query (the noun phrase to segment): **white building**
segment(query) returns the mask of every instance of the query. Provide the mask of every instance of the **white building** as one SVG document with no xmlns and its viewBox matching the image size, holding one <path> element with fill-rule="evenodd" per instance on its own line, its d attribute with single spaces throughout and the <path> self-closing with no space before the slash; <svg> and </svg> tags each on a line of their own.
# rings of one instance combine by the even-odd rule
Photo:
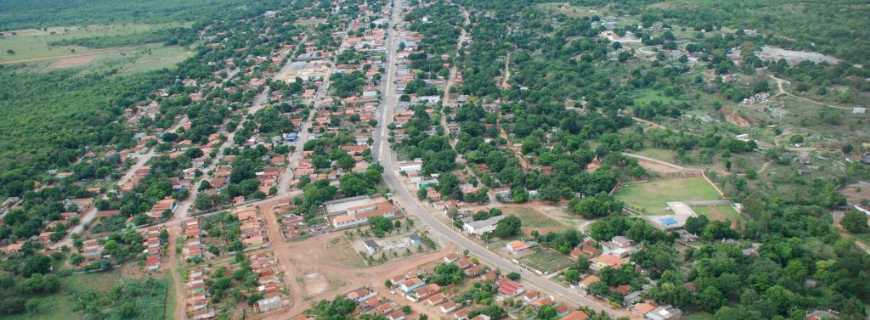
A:
<svg viewBox="0 0 870 320">
<path fill-rule="evenodd" d="M 485 233 L 494 231 L 498 222 L 506 217 L 503 214 L 498 216 L 492 217 L 485 220 L 475 221 L 463 224 L 463 231 L 469 234 L 475 235 L 479 236 Z"/>
</svg>

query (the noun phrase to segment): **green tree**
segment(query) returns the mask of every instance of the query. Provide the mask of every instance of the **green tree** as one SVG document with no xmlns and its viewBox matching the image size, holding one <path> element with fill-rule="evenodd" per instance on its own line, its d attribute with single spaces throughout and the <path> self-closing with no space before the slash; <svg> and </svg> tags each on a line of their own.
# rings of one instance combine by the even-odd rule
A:
<svg viewBox="0 0 870 320">
<path fill-rule="evenodd" d="M 870 229 L 868 226 L 867 216 L 863 213 L 856 210 L 848 210 L 844 215 L 841 221 L 842 227 L 851 233 L 858 234 L 867 233 Z"/>
<path fill-rule="evenodd" d="M 513 216 L 509 216 L 502 219 L 497 222 L 495 230 L 493 232 L 493 236 L 500 238 L 509 238 L 514 236 L 519 235 L 522 227 L 522 222 L 519 217 Z"/>
</svg>

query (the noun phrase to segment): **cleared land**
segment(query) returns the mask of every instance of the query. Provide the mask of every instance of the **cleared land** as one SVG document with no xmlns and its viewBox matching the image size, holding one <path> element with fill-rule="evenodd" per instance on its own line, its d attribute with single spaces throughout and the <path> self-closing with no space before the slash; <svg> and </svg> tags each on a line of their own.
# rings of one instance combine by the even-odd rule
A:
<svg viewBox="0 0 870 320">
<path fill-rule="evenodd" d="M 566 256 L 548 249 L 537 249 L 535 252 L 519 259 L 523 263 L 533 268 L 546 273 L 550 273 L 558 271 L 570 266 L 573 262 L 571 259 Z"/>
<path fill-rule="evenodd" d="M 625 202 L 628 206 L 640 210 L 643 214 L 658 215 L 665 215 L 670 213 L 666 209 L 666 202 L 673 201 L 689 201 L 718 200 L 722 198 L 711 185 L 709 185 L 702 177 L 692 177 L 690 178 L 658 179 L 643 183 L 633 183 L 622 188 L 616 195 L 617 199 Z"/>
<path fill-rule="evenodd" d="M 172 27 L 180 26 L 180 24 L 112 24 L 108 25 L 92 25 L 80 27 L 57 27 L 42 29 L 27 29 L 0 33 L 0 48 L 5 48 L 0 54 L 0 64 L 28 64 L 31 71 L 41 72 L 80 67 L 86 67 L 90 70 L 115 69 L 121 74 L 130 74 L 170 68 L 192 55 L 191 51 L 179 46 L 165 46 L 160 43 L 130 43 L 131 45 L 96 48 L 92 48 L 75 45 L 56 45 L 61 41 L 73 41 L 79 39 L 105 39 L 121 37 L 135 38 L 148 33 Z"/>
<path fill-rule="evenodd" d="M 728 220 L 732 222 L 742 221 L 742 216 L 735 209 L 730 206 L 724 205 L 719 206 L 693 206 L 692 208 L 695 213 L 706 216 L 711 220 L 722 221 Z"/>
<path fill-rule="evenodd" d="M 111 24 L 107 25 L 93 25 L 77 27 L 55 27 L 43 29 L 27 29 L 2 32 L 0 39 L 0 47 L 4 48 L 4 52 L 0 53 L 0 64 L 27 62 L 43 59 L 51 59 L 68 56 L 85 55 L 89 53 L 102 52 L 108 50 L 95 49 L 79 46 L 56 46 L 51 44 L 54 42 L 96 37 L 107 37 L 126 36 L 144 33 L 179 25 L 173 24 Z M 15 54 L 10 54 L 7 50 L 12 50 Z"/>
<path fill-rule="evenodd" d="M 603 10 L 586 7 L 570 5 L 566 3 L 543 3 L 536 6 L 541 10 L 547 12 L 553 12 L 563 14 L 570 17 L 587 17 L 599 15 L 604 15 L 606 12 Z"/>
<path fill-rule="evenodd" d="M 663 149 L 655 148 L 647 148 L 640 151 L 636 152 L 637 154 L 651 158 L 664 161 L 673 163 L 676 162 L 676 153 L 672 150 Z"/>
<path fill-rule="evenodd" d="M 542 233 L 557 231 L 568 228 L 569 226 L 548 216 L 541 212 L 533 208 L 523 207 L 507 207 L 502 209 L 504 214 L 516 216 L 522 220 L 523 232 L 527 234 L 531 233 L 531 231 L 536 230 Z"/>
</svg>

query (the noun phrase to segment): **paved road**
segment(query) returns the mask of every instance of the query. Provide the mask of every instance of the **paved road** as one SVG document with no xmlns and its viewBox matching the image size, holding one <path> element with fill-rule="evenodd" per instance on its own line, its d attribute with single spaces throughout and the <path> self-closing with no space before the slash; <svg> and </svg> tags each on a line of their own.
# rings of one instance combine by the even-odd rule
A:
<svg viewBox="0 0 870 320">
<path fill-rule="evenodd" d="M 434 236 L 443 241 L 450 241 L 479 258 L 482 262 L 506 272 L 517 272 L 523 274 L 523 282 L 552 295 L 559 300 L 574 306 L 584 305 L 597 311 L 607 311 L 611 316 L 626 317 L 630 315 L 627 311 L 610 307 L 606 302 L 581 295 L 574 290 L 562 286 L 551 280 L 523 269 L 516 264 L 496 254 L 479 244 L 465 237 L 459 232 L 441 221 L 414 196 L 409 191 L 400 179 L 392 150 L 380 141 L 386 138 L 386 126 L 392 121 L 392 114 L 397 104 L 397 97 L 395 89 L 394 78 L 396 63 L 395 55 L 397 42 L 397 32 L 392 27 L 388 29 L 387 50 L 387 64 L 385 82 L 385 98 L 382 105 L 380 125 L 376 128 L 375 141 L 378 158 L 385 168 L 384 179 L 386 183 L 394 193 L 393 199 L 415 216 L 432 231 Z M 391 26 L 400 22 L 401 0 L 395 0 L 391 17 Z"/>
</svg>

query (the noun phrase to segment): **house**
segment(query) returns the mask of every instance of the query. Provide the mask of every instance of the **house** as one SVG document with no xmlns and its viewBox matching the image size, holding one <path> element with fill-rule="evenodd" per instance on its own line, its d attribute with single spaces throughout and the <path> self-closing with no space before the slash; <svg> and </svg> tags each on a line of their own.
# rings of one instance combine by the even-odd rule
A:
<svg viewBox="0 0 870 320">
<path fill-rule="evenodd" d="M 456 310 L 459 306 L 460 305 L 455 302 L 451 301 L 448 300 L 447 302 L 440 305 L 439 309 L 442 313 L 447 314 Z"/>
<path fill-rule="evenodd" d="M 584 290 L 588 290 L 593 284 L 600 282 L 600 278 L 598 276 L 594 275 L 588 275 L 581 280 L 579 284 L 579 287 Z"/>
<path fill-rule="evenodd" d="M 525 290 L 522 285 L 517 282 L 510 280 L 506 279 L 502 279 L 497 281 L 498 289 L 499 294 L 506 296 L 511 297 L 518 295 L 524 292 Z"/>
<path fill-rule="evenodd" d="M 407 174 L 414 173 L 421 171 L 422 169 L 423 162 L 419 159 L 415 159 L 414 161 L 401 163 L 399 165 L 399 173 L 403 173 Z"/>
<path fill-rule="evenodd" d="M 419 103 L 432 104 L 436 104 L 440 102 L 442 97 L 438 96 L 419 96 L 421 97 L 417 97 L 416 102 Z"/>
<path fill-rule="evenodd" d="M 603 254 L 603 255 L 593 258 L 590 267 L 593 271 L 599 271 L 607 267 L 614 268 L 618 268 L 622 266 L 623 262 L 619 256 L 611 254 Z"/>
<path fill-rule="evenodd" d="M 162 217 L 163 213 L 167 211 L 174 212 L 177 207 L 177 204 L 175 200 L 169 197 L 158 201 L 147 214 L 150 218 L 158 219 Z"/>
<path fill-rule="evenodd" d="M 470 222 L 463 225 L 463 231 L 469 234 L 475 235 L 479 236 L 485 233 L 494 231 L 498 222 L 506 217 L 504 215 L 500 215 L 483 220 Z"/>
<path fill-rule="evenodd" d="M 367 196 L 361 196 L 336 200 L 328 202 L 324 204 L 325 209 L 333 227 L 337 229 L 353 227 L 367 223 L 369 217 L 381 216 L 390 218 L 394 217 L 396 213 L 395 208 L 392 203 L 383 197 L 371 198 Z"/>
<path fill-rule="evenodd" d="M 352 300 L 356 302 L 356 303 L 360 303 L 364 302 L 369 299 L 376 296 L 377 294 L 376 292 L 368 288 L 360 288 L 352 291 L 346 295 L 347 298 Z"/>
<path fill-rule="evenodd" d="M 635 251 L 634 242 L 626 237 L 622 236 L 615 236 L 609 241 L 602 244 L 605 253 L 616 255 L 620 257 L 625 257 Z"/>
<path fill-rule="evenodd" d="M 470 307 L 467 307 L 460 309 L 454 313 L 453 319 L 458 320 L 467 320 L 468 316 L 471 312 L 472 311 Z"/>
<path fill-rule="evenodd" d="M 392 312 L 387 316 L 387 319 L 390 320 L 406 320 L 405 313 L 400 310 L 396 310 Z"/>
<path fill-rule="evenodd" d="M 438 293 L 431 296 L 426 299 L 426 303 L 432 306 L 438 305 L 443 303 L 447 301 L 447 299 L 444 294 Z"/>
<path fill-rule="evenodd" d="M 415 290 L 425 285 L 424 281 L 417 277 L 413 277 L 400 281 L 399 285 L 399 289 L 406 294 L 411 294 Z"/>
<path fill-rule="evenodd" d="M 664 306 L 660 306 L 652 311 L 645 314 L 644 317 L 645 320 L 668 320 L 679 319 L 682 315 L 681 310 L 669 305 Z"/>
<path fill-rule="evenodd" d="M 23 242 L 16 242 L 18 243 L 13 243 L 6 246 L 2 248 L 2 251 L 7 254 L 11 254 L 19 252 L 23 246 Z"/>
<path fill-rule="evenodd" d="M 627 284 L 622 284 L 624 285 L 619 285 L 615 287 L 611 287 L 611 290 L 616 293 L 624 297 L 630 293 L 631 291 L 631 286 Z"/>
<path fill-rule="evenodd" d="M 483 273 L 483 269 L 481 266 L 477 265 L 472 265 L 472 266 L 464 270 L 465 275 L 471 278 L 479 276 Z"/>
<path fill-rule="evenodd" d="M 832 320 L 839 319 L 837 312 L 830 310 L 824 311 L 826 310 L 816 310 L 807 314 L 805 318 L 807 320 Z"/>
<path fill-rule="evenodd" d="M 572 250 L 570 254 L 571 258 L 575 259 L 579 259 L 580 255 L 590 259 L 599 255 L 600 251 L 596 246 L 594 240 L 586 239 L 580 246 L 576 247 Z"/>
<path fill-rule="evenodd" d="M 537 300 L 541 297 L 541 293 L 539 291 L 533 290 L 529 290 L 522 296 L 523 302 L 528 304 Z"/>
<path fill-rule="evenodd" d="M 630 308 L 634 313 L 642 316 L 656 309 L 657 307 L 658 306 L 653 303 L 648 303 L 641 303 L 637 304 Z"/>
<path fill-rule="evenodd" d="M 103 245 L 99 243 L 99 241 L 95 239 L 90 239 L 85 241 L 84 242 L 82 251 L 82 255 L 88 260 L 94 260 L 98 259 L 102 257 L 103 249 Z"/>
<path fill-rule="evenodd" d="M 434 283 L 420 287 L 413 291 L 414 292 L 406 297 L 410 300 L 417 302 L 430 297 L 441 292 L 441 287 L 437 284 Z"/>
<path fill-rule="evenodd" d="M 527 243 L 523 241 L 519 240 L 509 242 L 506 246 L 506 250 L 510 253 L 514 255 L 518 255 L 526 253 L 531 249 L 531 246 Z"/>
<path fill-rule="evenodd" d="M 642 296 L 644 292 L 639 290 L 640 291 L 635 291 L 628 294 L 623 297 L 623 305 L 627 306 L 635 304 L 641 301 L 642 297 Z"/>
<path fill-rule="evenodd" d="M 555 303 L 554 299 L 551 297 L 545 297 L 531 302 L 530 305 L 531 305 L 536 308 L 540 308 L 546 306 L 554 305 Z"/>
<path fill-rule="evenodd" d="M 562 320 L 587 320 L 588 318 L 588 314 L 582 311 L 576 310 L 569 313 L 569 314 L 562 318 Z"/>
<path fill-rule="evenodd" d="M 280 296 L 272 296 L 274 297 L 261 299 L 257 301 L 257 307 L 260 312 L 269 312 L 281 308 L 283 304 Z"/>
</svg>

